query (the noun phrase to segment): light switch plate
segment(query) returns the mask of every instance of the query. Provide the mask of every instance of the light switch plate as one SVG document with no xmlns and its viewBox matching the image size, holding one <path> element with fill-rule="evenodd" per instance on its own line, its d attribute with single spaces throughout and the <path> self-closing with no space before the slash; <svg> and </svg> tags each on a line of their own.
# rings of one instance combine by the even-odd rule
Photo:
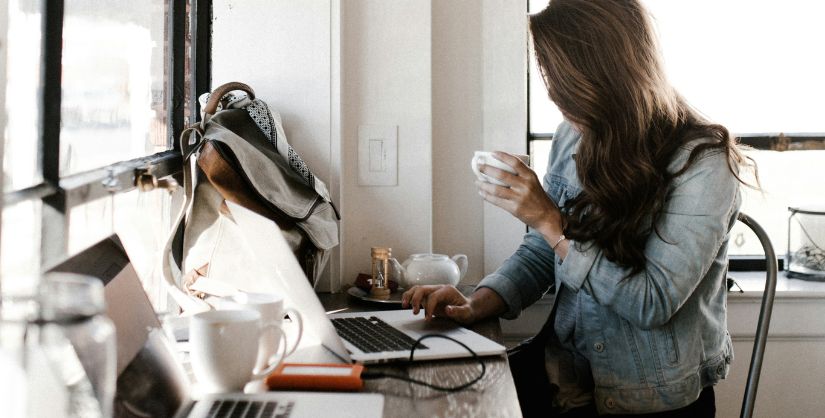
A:
<svg viewBox="0 0 825 418">
<path fill-rule="evenodd" d="M 398 140 L 397 135 L 398 129 L 397 125 L 368 125 L 359 125 L 358 132 L 358 186 L 396 186 L 398 182 Z"/>
</svg>

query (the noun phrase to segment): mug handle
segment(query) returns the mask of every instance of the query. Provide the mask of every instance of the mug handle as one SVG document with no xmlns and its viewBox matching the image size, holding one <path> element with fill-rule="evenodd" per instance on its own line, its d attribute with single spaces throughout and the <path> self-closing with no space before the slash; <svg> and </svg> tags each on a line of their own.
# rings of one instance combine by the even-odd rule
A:
<svg viewBox="0 0 825 418">
<path fill-rule="evenodd" d="M 302 337 L 303 331 L 303 320 L 301 315 L 298 311 L 293 308 L 287 308 L 284 312 L 286 316 L 287 314 L 293 321 L 297 320 L 298 324 L 298 334 L 292 348 L 288 350 L 285 350 L 285 356 L 288 356 L 295 352 L 298 347 Z M 284 336 L 284 345 L 286 346 L 287 342 L 286 341 L 285 333 L 281 332 Z"/>
<path fill-rule="evenodd" d="M 279 331 L 281 342 L 279 345 L 280 349 L 280 353 L 273 354 L 268 360 L 268 365 L 261 370 L 253 369 L 252 376 L 253 374 L 252 380 L 262 379 L 265 378 L 275 370 L 285 359 L 287 355 L 286 351 L 286 336 L 282 329 L 280 324 L 276 322 L 271 322 L 260 327 L 262 331 L 268 328 L 273 328 Z M 265 336 L 265 333 L 261 332 L 259 340 Z M 273 360 L 277 358 L 277 362 Z"/>
</svg>

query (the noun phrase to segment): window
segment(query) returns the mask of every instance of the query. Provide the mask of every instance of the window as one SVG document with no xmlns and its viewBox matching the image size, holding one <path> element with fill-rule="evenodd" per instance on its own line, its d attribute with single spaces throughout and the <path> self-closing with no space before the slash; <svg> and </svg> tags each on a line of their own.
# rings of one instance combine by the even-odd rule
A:
<svg viewBox="0 0 825 418">
<path fill-rule="evenodd" d="M 37 168 L 38 130 L 38 121 L 39 115 L 38 102 L 39 74 L 41 50 L 41 20 L 42 0 L 10 0 L 8 4 L 8 21 L 6 37 L 6 80 L 0 80 L 5 85 L 6 99 L 2 104 L 5 109 L 6 121 L 3 138 L 5 138 L 3 161 L 4 175 L 4 191 L 18 190 L 36 185 L 42 181 L 42 176 Z M 20 138 L 15 141 L 10 138 Z"/>
<path fill-rule="evenodd" d="M 6 118 L 3 164 L 3 208 L 0 223 L 0 288 L 5 296 L 30 292 L 42 272 L 113 233 L 119 234 L 155 306 L 164 308 L 156 260 L 168 234 L 175 198 L 164 190 L 138 191 L 134 184 L 136 173 L 147 171 L 158 178 L 180 173 L 182 165 L 175 143 L 185 121 L 197 111 L 194 91 L 209 90 L 208 28 L 211 22 L 211 2 L 202 0 L 179 2 L 167 0 L 132 1 L 72 0 L 8 0 L 7 53 L 5 77 L 0 77 L 0 88 L 7 92 L 2 103 Z"/>
<path fill-rule="evenodd" d="M 139 1 L 120 0 L 114 1 L 66 1 L 63 29 L 63 46 L 60 160 L 60 175 L 65 176 L 166 150 L 169 144 L 167 133 L 164 73 L 165 53 L 165 5 L 163 0 Z"/>
<path fill-rule="evenodd" d="M 781 3 L 742 0 L 677 2 L 644 0 L 653 17 L 669 79 L 688 101 L 711 119 L 724 125 L 744 143 L 755 148 L 746 152 L 757 161 L 763 191 L 743 188 L 743 209 L 768 231 L 777 254 L 782 255 L 786 252 L 788 206 L 821 204 L 825 198 L 820 180 L 825 174 L 825 113 L 825 79 L 820 71 L 825 64 L 825 54 L 820 44 L 825 34 L 820 18 L 825 12 L 825 4 L 803 0 L 791 0 Z M 529 80 L 529 148 L 535 162 L 534 169 L 543 177 L 553 131 L 562 118 L 549 99 L 531 56 Z M 762 256 L 758 240 L 742 225 L 737 225 L 732 233 L 729 254 L 733 256 Z M 539 12 L 548 2 L 544 0 L 529 0 L 529 12 Z"/>
</svg>

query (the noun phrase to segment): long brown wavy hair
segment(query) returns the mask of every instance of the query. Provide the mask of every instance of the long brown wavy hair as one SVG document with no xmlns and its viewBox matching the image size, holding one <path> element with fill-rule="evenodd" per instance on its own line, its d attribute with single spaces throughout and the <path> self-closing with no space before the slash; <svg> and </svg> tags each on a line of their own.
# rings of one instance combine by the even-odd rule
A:
<svg viewBox="0 0 825 418">
<path fill-rule="evenodd" d="M 690 167 L 704 150 L 719 149 L 727 155 L 730 170 L 739 181 L 739 166 L 750 165 L 725 127 L 708 122 L 683 99 L 666 80 L 649 14 L 637 0 L 552 0 L 542 12 L 530 16 L 533 49 L 550 98 L 582 135 L 575 159 L 582 192 L 565 204 L 565 235 L 578 242 L 596 244 L 608 259 L 630 269 L 632 274 L 643 269 L 646 261 L 644 250 L 647 239 L 656 229 L 656 224 L 661 215 L 670 182 Z M 674 173 L 667 170 L 678 149 L 689 141 L 698 138 L 710 138 L 692 150 L 686 164 Z"/>
</svg>

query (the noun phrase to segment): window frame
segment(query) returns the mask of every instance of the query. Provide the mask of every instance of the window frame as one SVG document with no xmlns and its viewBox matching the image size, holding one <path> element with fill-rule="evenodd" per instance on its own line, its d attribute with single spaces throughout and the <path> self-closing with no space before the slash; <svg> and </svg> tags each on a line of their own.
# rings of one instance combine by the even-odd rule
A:
<svg viewBox="0 0 825 418">
<path fill-rule="evenodd" d="M 40 63 L 39 102 L 37 169 L 42 175 L 42 181 L 38 184 L 19 190 L 3 193 L 3 208 L 23 202 L 37 200 L 42 201 L 40 253 L 38 270 L 43 273 L 68 258 L 68 213 L 73 208 L 103 197 L 135 190 L 138 175 L 149 173 L 158 178 L 182 174 L 183 163 L 177 139 L 187 123 L 195 123 L 200 112 L 196 92 L 209 91 L 211 82 L 211 38 L 212 0 L 167 1 L 166 46 L 169 51 L 166 64 L 169 70 L 166 82 L 167 118 L 167 151 L 116 163 L 61 178 L 59 172 L 61 121 L 61 78 L 65 0 L 49 0 L 42 3 L 42 51 Z M 186 88 L 186 70 L 192 75 L 189 89 Z M 191 109 L 187 121 L 185 115 L 186 108 Z M 190 25 L 187 33 L 187 12 Z M 187 36 L 190 45 L 187 51 Z"/>
</svg>

